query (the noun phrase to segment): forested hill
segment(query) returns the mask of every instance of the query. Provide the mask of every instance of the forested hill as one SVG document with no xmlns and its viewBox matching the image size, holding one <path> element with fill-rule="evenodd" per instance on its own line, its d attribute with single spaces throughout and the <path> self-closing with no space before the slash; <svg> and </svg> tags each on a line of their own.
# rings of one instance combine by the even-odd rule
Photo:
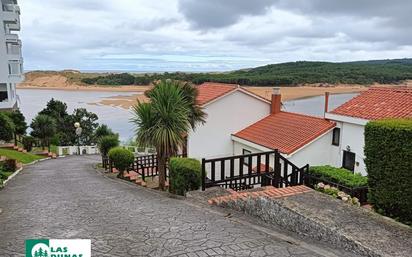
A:
<svg viewBox="0 0 412 257">
<path fill-rule="evenodd" d="M 90 78 L 83 78 L 82 81 L 87 84 L 110 85 L 145 85 L 150 83 L 155 80 L 167 78 L 189 81 L 198 84 L 209 81 L 217 82 L 234 83 L 243 85 L 266 86 L 290 86 L 302 84 L 323 83 L 335 84 L 342 83 L 349 84 L 396 83 L 403 80 L 412 79 L 412 59 L 395 59 L 393 60 L 381 60 L 350 62 L 343 63 L 317 62 L 302 61 L 268 65 L 245 70 L 241 70 L 225 73 L 180 73 L 182 72 L 156 74 L 134 75 L 126 73 L 118 74 L 112 74 Z"/>
</svg>

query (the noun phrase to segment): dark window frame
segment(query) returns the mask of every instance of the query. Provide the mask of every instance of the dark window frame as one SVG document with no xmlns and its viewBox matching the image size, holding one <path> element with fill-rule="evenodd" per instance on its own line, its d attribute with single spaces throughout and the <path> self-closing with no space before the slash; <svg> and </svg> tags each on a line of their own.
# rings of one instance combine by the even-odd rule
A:
<svg viewBox="0 0 412 257">
<path fill-rule="evenodd" d="M 348 151 L 344 150 L 343 152 L 342 163 L 342 168 L 344 168 L 354 173 L 355 168 L 356 164 L 356 154 L 353 152 Z M 344 165 L 349 163 L 347 162 L 350 161 L 349 157 L 353 157 L 350 159 L 353 159 L 353 165 L 351 165 L 351 167 Z M 348 157 L 348 161 L 347 159 Z"/>
<path fill-rule="evenodd" d="M 337 146 L 341 145 L 340 144 L 340 135 L 341 129 L 339 128 L 335 128 L 333 129 L 332 138 L 332 145 Z"/>
<path fill-rule="evenodd" d="M 246 149 L 242 149 L 242 155 L 245 155 L 253 153 L 251 151 Z M 243 160 L 244 165 L 248 166 L 249 164 L 249 158 L 247 157 L 246 156 Z"/>
</svg>

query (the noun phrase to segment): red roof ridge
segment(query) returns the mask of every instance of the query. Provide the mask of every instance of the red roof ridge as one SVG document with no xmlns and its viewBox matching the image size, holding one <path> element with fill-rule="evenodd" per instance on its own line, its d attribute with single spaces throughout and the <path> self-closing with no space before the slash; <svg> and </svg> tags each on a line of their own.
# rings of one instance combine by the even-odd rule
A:
<svg viewBox="0 0 412 257">
<path fill-rule="evenodd" d="M 267 103 L 271 103 L 269 102 L 271 101 L 249 90 L 244 87 L 242 87 L 238 84 L 219 83 L 215 82 L 205 82 L 200 85 L 198 85 L 198 88 L 199 94 L 197 98 L 198 102 L 200 105 L 204 105 L 220 97 L 222 97 L 231 93 L 238 90 L 242 92 L 258 99 Z M 209 91 L 208 89 L 214 89 Z M 204 91 L 201 90 L 203 89 Z"/>
<path fill-rule="evenodd" d="M 197 86 L 198 90 L 198 92 L 197 101 L 199 105 L 204 105 L 210 102 L 231 92 L 239 88 L 239 85 L 233 84 L 218 83 L 212 82 L 206 82 L 202 84 Z M 213 90 L 209 90 L 212 89 L 213 87 Z"/>
<path fill-rule="evenodd" d="M 240 86 L 240 90 L 241 89 L 254 96 L 255 97 L 260 99 L 266 102 L 271 102 L 270 100 L 257 94 L 250 90 L 245 87 Z"/>
<path fill-rule="evenodd" d="M 366 91 L 371 90 L 381 90 L 398 91 L 406 91 L 408 93 L 412 93 L 412 87 L 408 86 L 392 86 L 394 87 L 386 86 L 372 86 Z"/>
</svg>

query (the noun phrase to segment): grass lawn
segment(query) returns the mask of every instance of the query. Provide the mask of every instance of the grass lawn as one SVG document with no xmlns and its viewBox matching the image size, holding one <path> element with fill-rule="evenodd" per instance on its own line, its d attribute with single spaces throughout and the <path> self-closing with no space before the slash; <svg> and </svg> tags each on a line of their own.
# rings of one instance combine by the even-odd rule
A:
<svg viewBox="0 0 412 257">
<path fill-rule="evenodd" d="M 36 160 L 38 160 L 44 158 L 44 157 L 36 155 L 29 153 L 24 153 L 9 149 L 4 149 L 0 148 L 0 156 L 6 156 L 6 157 L 11 159 L 15 159 L 20 162 L 25 164 L 30 163 Z"/>
<path fill-rule="evenodd" d="M 41 152 L 49 150 L 47 149 L 49 148 L 45 147 L 44 151 L 42 147 L 33 147 L 32 151 L 30 152 Z M 51 145 L 50 148 L 50 152 L 57 154 L 58 151 L 57 146 L 53 145 Z"/>
</svg>

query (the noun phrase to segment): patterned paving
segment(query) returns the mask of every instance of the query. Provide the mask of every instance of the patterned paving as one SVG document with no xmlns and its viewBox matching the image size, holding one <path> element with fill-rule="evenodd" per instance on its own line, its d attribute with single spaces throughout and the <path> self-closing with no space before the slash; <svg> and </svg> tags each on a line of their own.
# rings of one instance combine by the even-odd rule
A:
<svg viewBox="0 0 412 257">
<path fill-rule="evenodd" d="M 192 206 L 183 200 L 172 199 L 152 191 L 129 184 L 106 178 L 96 172 L 91 166 L 100 158 L 88 157 L 70 157 L 38 163 L 26 169 L 15 178 L 0 194 L 0 257 L 24 256 L 24 240 L 30 238 L 79 238 L 92 239 L 92 256 L 187 256 L 342 256 L 348 255 L 319 254 L 316 249 L 288 242 L 283 239 L 231 220 L 223 215 Z"/>
</svg>

